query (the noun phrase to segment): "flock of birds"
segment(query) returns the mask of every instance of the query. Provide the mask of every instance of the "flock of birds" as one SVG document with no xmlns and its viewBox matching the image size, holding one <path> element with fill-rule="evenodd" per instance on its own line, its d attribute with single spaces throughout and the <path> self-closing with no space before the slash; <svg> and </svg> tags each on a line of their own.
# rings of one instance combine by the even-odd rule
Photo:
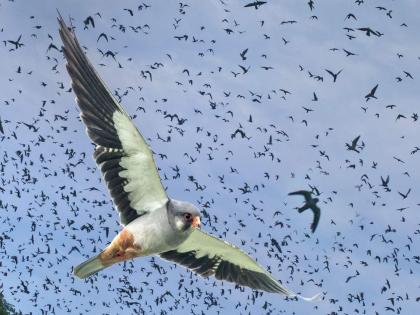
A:
<svg viewBox="0 0 420 315">
<path fill-rule="evenodd" d="M 418 180 L 418 116 L 415 105 L 420 57 L 403 44 L 415 31 L 413 21 L 404 19 L 402 4 L 375 5 L 369 1 L 351 1 L 342 7 L 333 1 L 307 1 L 276 4 L 272 1 L 232 2 L 221 0 L 214 3 L 133 2 L 80 13 L 59 8 L 69 18 L 95 67 L 151 145 L 162 182 L 169 194 L 193 200 L 200 210 L 203 229 L 244 249 L 284 285 L 301 294 L 323 292 L 322 301 L 307 303 L 213 279 L 196 277 L 189 271 L 155 258 L 128 261 L 82 281 L 74 277 L 72 266 L 100 252 L 120 230 L 118 218 L 92 157 L 93 148 L 85 135 L 68 76 L 53 9 L 49 14 L 20 10 L 24 5 L 14 1 L 0 1 L 0 14 L 20 15 L 20 26 L 12 18 L 0 22 L 1 55 L 3 66 L 0 120 L 0 211 L 1 289 L 7 300 L 25 314 L 78 314 L 95 313 L 172 314 L 176 313 L 211 314 L 233 312 L 244 314 L 312 313 L 317 314 L 412 314 L 420 302 L 417 279 L 420 269 Z M 331 40 L 323 40 L 327 32 L 331 32 Z M 169 17 L 163 22 L 156 17 Z"/>
</svg>

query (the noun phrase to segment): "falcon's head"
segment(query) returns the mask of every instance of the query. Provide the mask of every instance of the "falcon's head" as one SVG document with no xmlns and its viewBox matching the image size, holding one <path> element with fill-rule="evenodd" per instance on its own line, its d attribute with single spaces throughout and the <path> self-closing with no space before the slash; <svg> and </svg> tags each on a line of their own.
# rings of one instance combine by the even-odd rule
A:
<svg viewBox="0 0 420 315">
<path fill-rule="evenodd" d="M 200 217 L 200 212 L 193 204 L 186 202 L 170 199 L 167 206 L 168 212 L 168 218 L 170 223 L 172 227 L 181 232 L 191 231 L 195 228 L 199 228 L 201 224 Z"/>
</svg>

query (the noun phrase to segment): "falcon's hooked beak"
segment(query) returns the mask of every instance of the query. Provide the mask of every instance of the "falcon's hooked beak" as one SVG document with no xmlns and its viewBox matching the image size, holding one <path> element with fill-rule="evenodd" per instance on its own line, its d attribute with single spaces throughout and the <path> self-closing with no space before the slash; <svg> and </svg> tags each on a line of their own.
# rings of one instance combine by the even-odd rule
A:
<svg viewBox="0 0 420 315">
<path fill-rule="evenodd" d="M 191 223 L 192 227 L 196 228 L 200 228 L 201 224 L 200 218 L 199 216 L 195 216 L 193 219 L 192 224 Z"/>
</svg>

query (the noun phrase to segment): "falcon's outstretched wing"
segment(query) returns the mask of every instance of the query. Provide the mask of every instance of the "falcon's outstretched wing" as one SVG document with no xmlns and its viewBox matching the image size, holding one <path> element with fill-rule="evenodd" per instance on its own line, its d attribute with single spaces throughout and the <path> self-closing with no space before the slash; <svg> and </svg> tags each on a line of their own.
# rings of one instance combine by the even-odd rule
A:
<svg viewBox="0 0 420 315">
<path fill-rule="evenodd" d="M 159 254 L 161 258 L 180 264 L 205 277 L 214 275 L 216 279 L 229 281 L 258 290 L 276 293 L 282 293 L 289 297 L 299 296 L 284 287 L 250 257 L 238 248 L 222 240 L 201 231 L 196 228 L 191 234 L 188 239 L 181 244 L 177 249 Z M 318 299 L 317 295 L 312 299 Z"/>
<path fill-rule="evenodd" d="M 96 145 L 94 157 L 101 171 L 114 202 L 120 214 L 120 220 L 123 226 L 147 212 L 152 211 L 163 206 L 167 201 L 167 196 L 161 183 L 151 151 L 144 139 L 121 106 L 115 99 L 83 52 L 73 31 L 68 28 L 61 16 L 58 20 L 60 25 L 60 34 L 63 44 L 64 55 L 67 60 L 67 69 L 72 81 L 72 86 L 76 96 L 76 100 L 81 112 L 80 116 L 87 128 L 87 132 L 90 138 Z"/>
</svg>

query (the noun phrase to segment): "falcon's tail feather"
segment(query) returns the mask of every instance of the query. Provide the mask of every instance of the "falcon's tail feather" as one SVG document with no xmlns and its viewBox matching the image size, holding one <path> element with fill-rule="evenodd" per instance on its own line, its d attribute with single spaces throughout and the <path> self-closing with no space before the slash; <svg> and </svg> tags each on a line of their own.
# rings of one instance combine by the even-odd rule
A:
<svg viewBox="0 0 420 315">
<path fill-rule="evenodd" d="M 80 264 L 74 268 L 74 275 L 82 279 L 84 279 L 108 267 L 104 265 L 99 258 L 100 254 L 96 256 L 95 256 Z"/>
</svg>

